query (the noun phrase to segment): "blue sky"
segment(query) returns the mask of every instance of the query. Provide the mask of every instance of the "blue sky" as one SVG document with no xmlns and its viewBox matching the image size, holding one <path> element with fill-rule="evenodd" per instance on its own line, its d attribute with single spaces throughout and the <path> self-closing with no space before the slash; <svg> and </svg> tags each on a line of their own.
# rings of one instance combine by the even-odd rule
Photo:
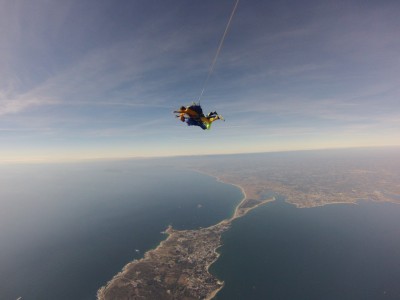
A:
<svg viewBox="0 0 400 300">
<path fill-rule="evenodd" d="M 400 145 L 400 1 L 274 1 L 248 0 L 240 2 L 223 47 L 202 98 L 202 106 L 206 112 L 216 110 L 226 118 L 226 122 L 215 122 L 209 132 L 196 127 L 189 127 L 175 119 L 172 111 L 197 99 L 234 4 L 234 0 L 183 0 L 97 1 L 0 0 L 0 161 L 36 161 L 118 157 L 157 156 L 271 151 L 368 146 Z"/>
</svg>

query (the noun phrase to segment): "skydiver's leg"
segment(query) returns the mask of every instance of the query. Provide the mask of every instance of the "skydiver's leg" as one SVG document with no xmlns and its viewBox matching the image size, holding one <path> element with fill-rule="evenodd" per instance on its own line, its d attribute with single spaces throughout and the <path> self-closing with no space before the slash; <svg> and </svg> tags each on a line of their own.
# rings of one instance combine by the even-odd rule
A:
<svg viewBox="0 0 400 300">
<path fill-rule="evenodd" d="M 187 118 L 187 121 L 186 121 L 189 127 L 190 126 L 200 126 L 201 128 L 201 122 L 198 121 L 192 118 Z"/>
<path fill-rule="evenodd" d="M 192 118 L 188 118 L 187 117 L 186 122 L 188 126 L 192 126 L 196 124 L 193 124 L 193 119 Z"/>
</svg>

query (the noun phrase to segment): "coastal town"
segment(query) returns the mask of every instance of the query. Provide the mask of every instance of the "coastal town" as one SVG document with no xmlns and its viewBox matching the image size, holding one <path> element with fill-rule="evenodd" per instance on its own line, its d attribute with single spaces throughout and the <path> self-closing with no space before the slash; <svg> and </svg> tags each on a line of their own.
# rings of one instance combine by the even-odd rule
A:
<svg viewBox="0 0 400 300">
<path fill-rule="evenodd" d="M 177 231 L 169 227 L 165 232 L 170 236 L 156 248 L 146 253 L 144 258 L 129 264 L 104 287 L 98 293 L 98 299 L 203 299 L 211 299 L 213 294 L 224 285 L 208 272 L 208 267 L 217 259 L 218 254 L 215 250 L 219 247 L 221 234 L 229 228 L 229 222 L 224 221 L 216 225 L 204 229 Z"/>
</svg>

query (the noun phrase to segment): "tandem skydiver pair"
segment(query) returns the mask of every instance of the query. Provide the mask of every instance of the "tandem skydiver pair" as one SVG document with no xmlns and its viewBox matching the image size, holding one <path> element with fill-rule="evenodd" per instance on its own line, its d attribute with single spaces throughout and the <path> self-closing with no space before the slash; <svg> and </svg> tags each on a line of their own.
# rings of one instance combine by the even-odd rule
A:
<svg viewBox="0 0 400 300">
<path fill-rule="evenodd" d="M 204 114 L 200 105 L 194 102 L 189 106 L 181 106 L 179 110 L 174 111 L 174 113 L 177 113 L 176 117 L 180 119 L 182 122 L 186 122 L 188 126 L 198 126 L 205 130 L 209 130 L 213 121 L 220 120 L 225 121 L 224 118 L 215 111 L 205 115 Z"/>
</svg>

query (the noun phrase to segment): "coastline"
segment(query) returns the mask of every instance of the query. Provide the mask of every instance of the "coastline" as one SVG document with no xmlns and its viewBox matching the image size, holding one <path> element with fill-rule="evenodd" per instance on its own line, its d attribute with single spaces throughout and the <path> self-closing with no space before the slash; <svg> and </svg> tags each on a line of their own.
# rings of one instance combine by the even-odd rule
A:
<svg viewBox="0 0 400 300">
<path fill-rule="evenodd" d="M 207 176 L 213 177 L 216 181 L 234 186 L 240 189 L 243 197 L 235 207 L 230 217 L 222 220 L 217 224 L 194 230 L 174 230 L 171 225 L 163 232 L 169 235 L 155 248 L 147 251 L 141 259 L 130 262 L 104 286 L 98 290 L 98 300 L 105 300 L 119 298 L 115 295 L 122 295 L 127 299 L 177 299 L 181 298 L 190 299 L 213 299 L 224 286 L 224 282 L 220 281 L 213 275 L 209 271 L 210 266 L 217 261 L 220 255 L 217 250 L 222 244 L 221 239 L 222 233 L 228 230 L 234 220 L 246 215 L 249 211 L 277 199 L 273 196 L 263 200 L 263 195 L 267 194 L 272 191 L 286 196 L 285 202 L 299 208 L 308 208 L 324 206 L 330 204 L 354 204 L 363 199 L 330 194 L 325 199 L 324 194 L 299 194 L 296 189 L 270 181 L 258 180 L 252 176 L 243 178 L 234 174 L 225 174 L 221 176 L 192 167 L 185 168 Z M 377 197 L 371 201 L 381 202 Z"/>
<path fill-rule="evenodd" d="M 209 271 L 210 266 L 217 261 L 220 255 L 217 250 L 221 245 L 221 236 L 223 232 L 229 229 L 232 221 L 245 215 L 251 210 L 269 202 L 274 201 L 274 197 L 262 200 L 257 198 L 256 203 L 250 203 L 248 207 L 243 207 L 249 200 L 245 188 L 235 183 L 228 182 L 220 177 L 197 170 L 191 170 L 214 178 L 219 182 L 226 184 L 232 185 L 240 189 L 243 196 L 242 200 L 237 204 L 231 217 L 222 220 L 218 223 L 208 227 L 195 230 L 174 230 L 171 225 L 164 231 L 168 236 L 157 247 L 146 252 L 143 258 L 129 262 L 114 277 L 98 290 L 97 295 L 97 300 L 106 300 L 116 298 L 116 294 L 128 295 L 127 299 L 135 299 L 148 292 L 151 288 L 146 291 L 146 284 L 142 284 L 142 279 L 139 275 L 143 276 L 142 269 L 148 271 L 146 266 L 150 265 L 160 273 L 154 274 L 148 274 L 150 278 L 164 278 L 164 282 L 158 282 L 158 290 L 153 290 L 152 293 L 161 293 L 161 289 L 164 291 L 163 298 L 168 299 L 175 299 L 175 295 L 171 295 L 172 292 L 167 283 L 172 282 L 176 285 L 182 285 L 182 282 L 189 283 L 182 289 L 190 295 L 186 299 L 213 299 L 224 286 L 224 282 L 219 280 L 213 275 Z M 169 269 L 165 267 L 166 261 L 176 260 L 180 261 L 183 266 L 192 262 L 193 259 L 198 259 L 197 270 L 200 266 L 203 281 L 194 283 L 199 275 L 187 274 L 188 270 L 183 267 L 175 264 L 173 268 L 176 274 L 170 276 Z M 194 248 L 191 253 L 182 253 L 181 245 L 186 245 L 187 249 Z M 202 238 L 205 242 L 201 245 L 197 245 Z M 204 297 L 199 297 L 198 289 Z M 154 282 L 147 282 L 151 285 L 154 286 Z M 194 285 L 191 291 L 189 287 Z"/>
<path fill-rule="evenodd" d="M 277 199 L 276 198 L 272 196 L 266 199 L 254 199 L 260 202 L 259 203 L 251 207 L 247 210 L 241 215 L 240 216 L 238 212 L 241 206 L 247 201 L 251 200 L 247 195 L 245 188 L 239 184 L 231 182 L 228 180 L 224 179 L 220 176 L 215 175 L 198 169 L 190 169 L 193 171 L 197 172 L 201 174 L 215 178 L 217 181 L 222 183 L 231 185 L 236 187 L 240 189 L 242 194 L 243 194 L 243 198 L 238 204 L 235 208 L 234 212 L 232 216 L 229 220 L 229 221 L 233 221 L 237 218 L 244 216 L 249 211 L 269 202 L 275 201 Z"/>
<path fill-rule="evenodd" d="M 218 176 L 198 169 L 190 168 L 190 170 L 213 178 L 216 179 L 217 182 L 222 182 L 220 183 L 231 185 L 237 187 L 241 192 L 243 196 L 242 200 L 236 206 L 232 216 L 227 220 L 233 220 L 234 216 L 235 217 L 238 207 L 242 205 L 248 198 L 246 192 L 244 188 L 238 184 L 237 184 L 223 180 L 222 178 Z M 221 222 L 224 221 L 223 219 Z"/>
<path fill-rule="evenodd" d="M 338 201 L 334 202 L 320 203 L 313 205 L 303 205 L 299 203 L 293 203 L 288 201 L 284 201 L 287 203 L 295 206 L 296 208 L 301 209 L 310 208 L 319 207 L 336 204 L 346 204 L 355 205 L 359 204 L 356 202 L 360 201 L 364 201 L 362 200 L 356 200 L 353 202 Z"/>
<path fill-rule="evenodd" d="M 154 249 L 151 249 L 145 252 L 143 257 L 139 259 L 136 259 L 127 263 L 125 266 L 123 266 L 122 270 L 116 274 L 116 275 L 97 291 L 97 299 L 102 299 L 104 298 L 103 294 L 106 287 L 113 283 L 113 281 L 117 279 L 118 278 L 124 277 L 128 271 L 130 266 L 133 264 L 141 262 L 145 260 L 149 256 L 152 251 L 157 251 L 170 237 L 173 233 L 173 230 L 171 225 L 169 225 L 166 230 L 161 232 L 162 234 L 166 234 L 167 235 L 166 239 L 162 240 Z"/>
</svg>

